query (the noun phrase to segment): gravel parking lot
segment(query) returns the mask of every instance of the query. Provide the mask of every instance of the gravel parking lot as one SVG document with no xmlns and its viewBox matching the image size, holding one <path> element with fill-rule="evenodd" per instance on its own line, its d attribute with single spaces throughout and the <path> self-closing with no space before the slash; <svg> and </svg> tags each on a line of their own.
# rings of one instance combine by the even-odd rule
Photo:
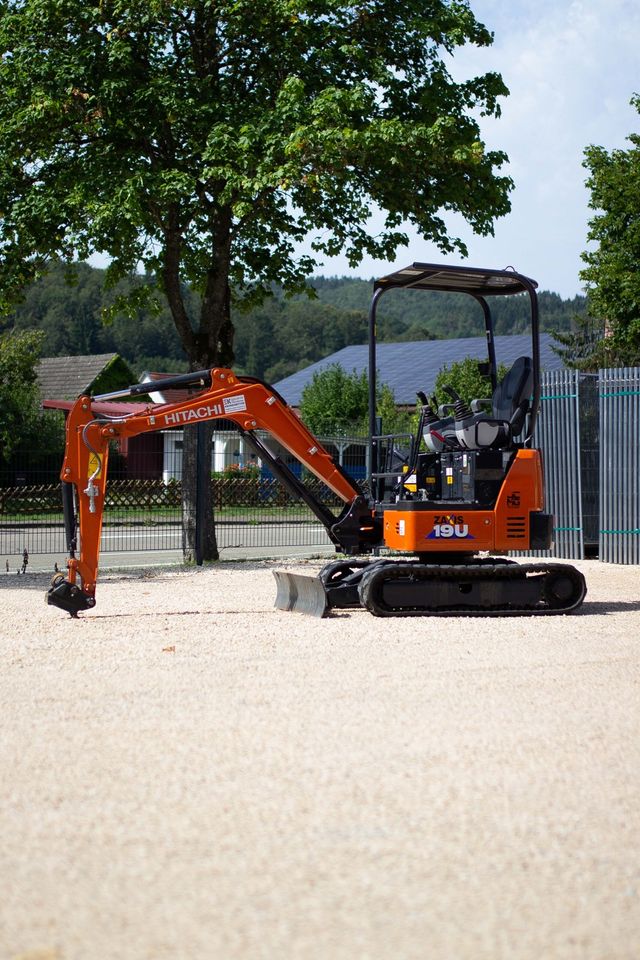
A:
<svg viewBox="0 0 640 960">
<path fill-rule="evenodd" d="M 102 575 L 96 608 L 75 621 L 42 601 L 48 578 L 41 574 L 0 577 L 2 610 L 0 848 L 0 957 L 16 960 L 290 960 L 636 960 L 640 954 L 640 696 L 639 686 L 640 568 L 582 562 L 589 592 L 581 612 L 569 617 L 377 619 L 358 609 L 317 620 L 273 610 L 275 567 L 314 573 L 318 563 L 227 563 L 200 570 L 165 569 Z"/>
</svg>

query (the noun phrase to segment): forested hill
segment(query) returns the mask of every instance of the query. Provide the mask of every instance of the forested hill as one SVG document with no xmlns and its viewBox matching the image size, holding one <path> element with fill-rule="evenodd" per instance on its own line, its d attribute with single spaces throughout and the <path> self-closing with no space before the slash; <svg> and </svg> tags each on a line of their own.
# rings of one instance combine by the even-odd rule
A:
<svg viewBox="0 0 640 960">
<path fill-rule="evenodd" d="M 40 329 L 45 333 L 43 356 L 57 356 L 118 352 L 136 370 L 184 370 L 187 366 L 168 308 L 163 307 L 158 317 L 141 310 L 135 320 L 121 318 L 104 327 L 100 311 L 110 296 L 103 293 L 103 271 L 79 264 L 75 285 L 67 284 L 63 267 L 54 267 L 48 275 L 28 289 L 24 301 L 10 318 L 0 321 L 0 329 Z M 373 281 L 347 278 L 317 278 L 312 281 L 317 297 L 311 300 L 306 297 L 284 298 L 279 290 L 263 306 L 246 313 L 234 311 L 236 371 L 274 382 L 346 346 L 366 341 L 368 309 Z M 481 308 L 470 298 L 462 295 L 398 292 L 382 297 L 378 311 L 378 336 L 381 341 L 401 341 L 483 335 Z M 540 293 L 541 328 L 549 332 L 570 330 L 573 317 L 587 310 L 584 296 L 566 300 L 553 293 Z M 494 311 L 497 334 L 519 333 L 527 329 L 527 299 L 519 297 L 497 298 Z M 198 304 L 192 295 L 190 303 L 195 313 Z"/>
</svg>

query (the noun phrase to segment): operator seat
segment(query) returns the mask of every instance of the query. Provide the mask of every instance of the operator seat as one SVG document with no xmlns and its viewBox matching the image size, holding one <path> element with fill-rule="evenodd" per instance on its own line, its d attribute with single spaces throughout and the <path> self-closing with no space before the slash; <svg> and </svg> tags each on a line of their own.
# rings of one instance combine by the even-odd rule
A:
<svg viewBox="0 0 640 960">
<path fill-rule="evenodd" d="M 496 388 L 491 400 L 483 399 L 473 400 L 471 404 L 471 416 L 456 420 L 456 435 L 462 447 L 468 449 L 500 449 L 510 446 L 513 438 L 519 435 L 524 426 L 533 387 L 533 366 L 531 358 L 527 356 L 521 356 L 516 359 L 508 372 Z M 491 405 L 491 412 L 486 414 L 479 411 L 482 405 Z"/>
<path fill-rule="evenodd" d="M 429 401 L 423 391 L 418 391 L 418 398 L 422 404 L 422 435 L 427 451 L 433 453 L 456 450 L 460 448 L 456 434 L 454 417 L 445 413 L 446 405 L 437 409 L 435 396 Z M 452 410 L 453 405 L 449 405 Z"/>
</svg>

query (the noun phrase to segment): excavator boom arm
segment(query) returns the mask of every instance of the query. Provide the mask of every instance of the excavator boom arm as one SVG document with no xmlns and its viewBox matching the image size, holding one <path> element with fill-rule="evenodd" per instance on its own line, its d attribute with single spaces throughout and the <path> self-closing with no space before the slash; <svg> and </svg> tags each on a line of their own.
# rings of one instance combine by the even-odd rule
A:
<svg viewBox="0 0 640 960">
<path fill-rule="evenodd" d="M 135 385 L 127 391 L 96 397 L 80 396 L 67 417 L 65 454 L 61 472 L 66 529 L 69 545 L 68 578 L 59 578 L 49 591 L 48 600 L 73 614 L 94 605 L 108 468 L 109 446 L 111 441 L 218 419 L 231 420 L 250 437 L 261 452 L 270 457 L 270 451 L 254 435 L 257 430 L 264 430 L 331 490 L 346 505 L 340 517 L 336 517 L 303 488 L 282 462 L 271 454 L 271 462 L 280 478 L 299 485 L 301 494 L 324 524 L 336 546 L 346 545 L 350 549 L 368 550 L 380 540 L 379 527 L 356 482 L 348 476 L 273 388 L 258 380 L 240 377 L 224 367 L 176 378 L 184 384 L 205 383 L 205 389 L 176 403 L 148 406 L 140 412 L 120 417 L 93 414 L 92 402 L 139 394 L 149 386 Z M 76 523 L 79 527 L 79 556 L 78 551 Z"/>
</svg>

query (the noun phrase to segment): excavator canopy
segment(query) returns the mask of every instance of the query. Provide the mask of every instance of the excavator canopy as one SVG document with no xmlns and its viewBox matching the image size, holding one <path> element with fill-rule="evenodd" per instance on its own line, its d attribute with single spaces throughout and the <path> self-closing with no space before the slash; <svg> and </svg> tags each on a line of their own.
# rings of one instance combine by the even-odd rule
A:
<svg viewBox="0 0 640 960">
<path fill-rule="evenodd" d="M 537 288 L 537 282 L 511 269 L 501 270 L 451 266 L 432 265 L 418 262 L 375 280 L 374 290 L 396 287 L 433 291 L 466 293 L 478 297 L 501 295 L 510 295 L 528 292 Z"/>
</svg>

